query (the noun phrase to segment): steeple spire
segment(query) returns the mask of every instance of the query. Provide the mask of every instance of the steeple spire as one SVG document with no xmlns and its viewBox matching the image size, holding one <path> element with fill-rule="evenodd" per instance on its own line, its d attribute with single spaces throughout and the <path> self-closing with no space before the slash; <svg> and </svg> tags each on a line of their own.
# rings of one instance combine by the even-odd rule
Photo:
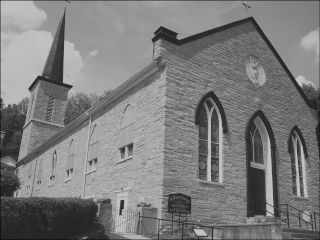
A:
<svg viewBox="0 0 320 240">
<path fill-rule="evenodd" d="M 63 82 L 63 73 L 64 51 L 64 44 L 65 26 L 65 22 L 66 8 L 65 6 L 64 12 L 59 24 L 51 46 L 50 51 L 45 64 L 43 71 L 42 76 L 50 79 L 56 81 L 64 83 Z"/>
</svg>

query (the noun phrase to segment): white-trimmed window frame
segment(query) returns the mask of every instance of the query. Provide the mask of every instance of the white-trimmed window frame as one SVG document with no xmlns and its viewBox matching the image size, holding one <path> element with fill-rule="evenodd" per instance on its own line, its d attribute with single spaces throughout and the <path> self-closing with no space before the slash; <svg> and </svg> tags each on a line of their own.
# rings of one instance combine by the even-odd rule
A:
<svg viewBox="0 0 320 240">
<path fill-rule="evenodd" d="M 95 171 L 97 168 L 97 164 L 98 158 L 94 158 L 94 159 L 88 161 L 87 168 L 87 173 L 89 173 Z"/>
<path fill-rule="evenodd" d="M 119 149 L 119 162 L 120 162 L 132 159 L 133 155 L 133 143 L 131 143 Z M 132 147 L 131 155 L 129 155 L 129 148 Z M 124 157 L 122 157 L 122 151 L 124 151 Z"/>
<path fill-rule="evenodd" d="M 292 135 L 291 136 L 291 140 L 293 144 L 293 148 L 295 161 L 296 181 L 296 189 L 297 195 L 293 195 L 295 196 L 307 198 L 308 197 L 307 184 L 306 177 L 305 160 L 305 156 L 303 148 L 303 145 L 300 138 L 298 134 L 294 131 Z M 301 196 L 300 183 L 300 173 L 299 169 L 298 158 L 297 143 L 299 140 L 301 158 L 302 172 L 302 178 L 303 182 L 304 194 L 305 195 Z"/>
<path fill-rule="evenodd" d="M 37 183 L 36 181 L 37 186 L 37 190 L 39 190 L 42 183 L 42 179 L 43 167 L 43 159 L 41 158 L 38 166 L 37 177 L 36 175 L 37 179 Z M 38 177 L 39 178 L 38 176 L 40 171 L 40 166 L 41 168 L 41 178 L 39 181 Z"/>
<path fill-rule="evenodd" d="M 49 178 L 49 186 L 50 186 L 54 185 L 56 172 L 57 162 L 57 155 L 56 151 L 54 151 L 53 158 L 54 159 L 54 155 L 56 160 L 55 161 L 53 160 L 51 160 L 55 162 L 55 163 L 52 169 L 51 170 L 50 176 L 51 175 Z"/>
<path fill-rule="evenodd" d="M 211 119 L 213 111 L 216 111 L 218 117 L 219 125 L 219 181 L 214 183 L 223 183 L 223 137 L 222 120 L 220 112 L 217 106 L 212 98 L 207 98 L 203 103 L 206 113 L 208 125 L 208 141 L 207 139 L 208 144 L 207 165 L 207 180 L 200 179 L 198 175 L 199 180 L 213 182 L 215 182 L 211 180 Z M 209 100 L 212 104 L 213 106 L 209 111 L 207 104 L 205 102 Z M 198 168 L 199 170 L 199 165 Z"/>
</svg>

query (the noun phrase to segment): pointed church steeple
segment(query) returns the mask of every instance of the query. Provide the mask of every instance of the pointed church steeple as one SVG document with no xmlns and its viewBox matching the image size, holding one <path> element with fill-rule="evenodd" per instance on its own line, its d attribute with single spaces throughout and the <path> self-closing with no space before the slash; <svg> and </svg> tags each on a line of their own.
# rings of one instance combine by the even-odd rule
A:
<svg viewBox="0 0 320 240">
<path fill-rule="evenodd" d="M 66 9 L 65 7 L 63 15 L 61 19 L 54 37 L 52 45 L 43 70 L 42 76 L 50 79 L 51 80 L 61 82 L 63 83 L 63 74 L 64 52 L 64 45 L 65 25 L 65 21 Z"/>
</svg>

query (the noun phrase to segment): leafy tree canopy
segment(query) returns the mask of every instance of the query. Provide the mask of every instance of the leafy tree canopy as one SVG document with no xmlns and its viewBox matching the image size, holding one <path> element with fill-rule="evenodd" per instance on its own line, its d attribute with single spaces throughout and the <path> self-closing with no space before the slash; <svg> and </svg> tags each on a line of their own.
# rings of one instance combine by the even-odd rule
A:
<svg viewBox="0 0 320 240">
<path fill-rule="evenodd" d="M 108 95 L 113 91 L 111 90 L 107 90 L 100 96 L 99 97 L 96 93 L 84 94 L 86 93 L 77 92 L 74 94 L 70 94 L 68 97 L 68 103 L 67 105 L 65 117 L 64 124 L 67 125 L 93 106 L 94 105 L 103 99 L 108 97 Z"/>
<path fill-rule="evenodd" d="M 15 171 L 7 169 L 1 169 L 1 196 L 11 197 L 14 191 L 16 191 L 21 188 L 20 187 L 21 184 L 19 179 Z"/>
<path fill-rule="evenodd" d="M 320 91 L 318 87 L 316 90 L 316 88 L 312 86 L 314 85 L 303 83 L 302 87 L 301 87 L 304 92 L 308 98 L 310 100 L 317 103 L 318 107 L 319 105 Z"/>
</svg>

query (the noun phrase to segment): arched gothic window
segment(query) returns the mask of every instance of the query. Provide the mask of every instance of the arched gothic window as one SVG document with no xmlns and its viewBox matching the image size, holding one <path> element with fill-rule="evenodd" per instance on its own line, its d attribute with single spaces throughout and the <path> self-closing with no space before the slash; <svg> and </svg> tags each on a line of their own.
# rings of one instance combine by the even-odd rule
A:
<svg viewBox="0 0 320 240">
<path fill-rule="evenodd" d="M 66 177 L 67 179 L 71 179 L 72 178 L 73 168 L 74 161 L 75 151 L 74 141 L 72 140 L 69 147 L 67 162 L 66 167 L 66 171 L 67 175 Z"/>
<path fill-rule="evenodd" d="M 261 164 L 264 164 L 263 149 L 263 145 L 261 135 L 259 130 L 255 124 L 254 122 L 253 122 L 250 127 L 250 141 L 248 146 L 249 152 L 249 156 L 250 162 Z"/>
<path fill-rule="evenodd" d="M 40 186 L 41 184 L 42 178 L 43 164 L 43 159 L 41 159 L 39 163 L 39 165 L 37 175 L 37 186 Z"/>
<path fill-rule="evenodd" d="M 198 114 L 199 134 L 199 179 L 204 180 L 216 182 L 222 182 L 222 125 L 221 116 L 218 108 L 212 98 L 209 98 L 204 101 L 200 107 Z"/>
<path fill-rule="evenodd" d="M 133 152 L 133 147 L 134 127 L 134 113 L 132 107 L 128 105 L 121 121 L 120 130 L 119 148 L 120 152 L 120 161 L 126 160 L 132 158 Z"/>
<path fill-rule="evenodd" d="M 31 187 L 32 181 L 32 165 L 31 163 L 28 173 L 28 177 L 27 186 L 26 190 L 29 191 Z"/>
<path fill-rule="evenodd" d="M 54 107 L 55 97 L 54 95 L 51 95 L 49 99 L 47 109 L 45 121 L 50 122 L 52 121 L 52 115 Z"/>
<path fill-rule="evenodd" d="M 49 183 L 52 185 L 54 183 L 56 170 L 57 160 L 57 155 L 55 150 L 54 152 L 51 163 L 51 172 L 50 179 Z"/>
<path fill-rule="evenodd" d="M 87 171 L 92 171 L 96 169 L 97 162 L 99 149 L 99 130 L 98 125 L 95 125 L 92 131 L 91 137 L 90 140 L 89 147 L 88 160 Z"/>
<path fill-rule="evenodd" d="M 289 150 L 291 161 L 292 183 L 292 190 L 294 195 L 302 197 L 307 197 L 307 189 L 306 174 L 305 157 L 307 156 L 306 151 L 304 140 L 301 133 L 299 129 L 295 126 L 291 132 L 289 140 Z"/>
</svg>

